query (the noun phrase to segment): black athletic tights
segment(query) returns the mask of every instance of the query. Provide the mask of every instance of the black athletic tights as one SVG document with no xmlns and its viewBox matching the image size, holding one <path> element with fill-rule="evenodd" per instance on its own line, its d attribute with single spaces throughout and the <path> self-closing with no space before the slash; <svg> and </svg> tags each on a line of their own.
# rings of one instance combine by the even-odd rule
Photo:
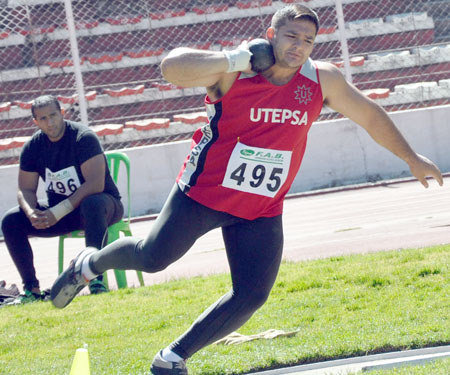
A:
<svg viewBox="0 0 450 375">
<path fill-rule="evenodd" d="M 182 336 L 172 343 L 171 347 L 174 352 L 186 359 L 205 346 L 227 335 L 242 326 L 267 299 L 277 275 L 282 255 L 283 240 L 282 217 L 261 218 L 250 221 L 210 209 L 190 199 L 175 185 L 152 230 L 144 241 L 131 237 L 124 237 L 114 242 L 92 256 L 91 261 L 92 270 L 99 274 L 109 269 L 130 269 L 148 272 L 156 272 L 162 270 L 185 254 L 198 238 L 214 228 L 221 227 L 232 277 L 232 289 L 204 312 Z"/>
</svg>

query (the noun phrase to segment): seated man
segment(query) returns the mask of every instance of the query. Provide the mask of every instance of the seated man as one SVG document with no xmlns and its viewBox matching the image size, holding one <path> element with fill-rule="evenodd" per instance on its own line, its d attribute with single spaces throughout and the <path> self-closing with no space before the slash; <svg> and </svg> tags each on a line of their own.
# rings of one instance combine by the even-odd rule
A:
<svg viewBox="0 0 450 375">
<path fill-rule="evenodd" d="M 74 230 L 85 230 L 85 245 L 101 248 L 106 239 L 108 226 L 120 220 L 123 215 L 123 206 L 120 200 L 120 194 L 110 175 L 103 150 L 96 134 L 86 126 L 75 122 L 64 120 L 62 108 L 56 98 L 46 94 L 34 100 L 31 110 L 35 123 L 39 129 L 24 146 L 21 153 L 18 181 L 18 206 L 7 211 L 2 221 L 2 230 L 7 247 L 22 279 L 25 292 L 13 303 L 23 303 L 43 299 L 33 262 L 33 255 L 28 236 L 51 237 L 69 233 Z M 100 276 L 90 282 L 90 293 L 99 293 L 107 291 Z M 38 202 L 37 193 L 39 177 L 44 181 L 48 202 Z"/>
</svg>

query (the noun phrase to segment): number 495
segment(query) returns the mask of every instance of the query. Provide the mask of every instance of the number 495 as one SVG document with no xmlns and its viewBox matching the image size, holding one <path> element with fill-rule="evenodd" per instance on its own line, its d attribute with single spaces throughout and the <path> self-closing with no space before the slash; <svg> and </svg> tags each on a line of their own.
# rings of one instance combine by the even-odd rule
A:
<svg viewBox="0 0 450 375">
<path fill-rule="evenodd" d="M 266 166 L 258 164 L 253 169 L 251 172 L 251 179 L 249 185 L 253 188 L 257 188 L 263 183 L 266 176 Z M 268 179 L 266 186 L 269 191 L 274 192 L 278 190 L 281 184 L 281 180 L 279 176 L 284 170 L 281 168 L 273 168 Z M 230 178 L 236 181 L 239 186 L 245 181 L 247 177 L 246 175 L 247 163 L 243 163 L 231 173 Z"/>
</svg>

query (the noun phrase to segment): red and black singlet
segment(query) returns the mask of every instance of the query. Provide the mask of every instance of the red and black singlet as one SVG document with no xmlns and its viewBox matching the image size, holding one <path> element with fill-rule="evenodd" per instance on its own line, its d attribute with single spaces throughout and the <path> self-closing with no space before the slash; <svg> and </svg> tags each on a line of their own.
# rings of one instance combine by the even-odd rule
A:
<svg viewBox="0 0 450 375">
<path fill-rule="evenodd" d="M 290 187 L 300 167 L 306 146 L 308 132 L 312 124 L 318 117 L 322 108 L 323 100 L 317 67 L 310 58 L 286 85 L 279 86 L 273 85 L 261 75 L 249 75 L 241 74 L 224 97 L 212 103 L 207 95 L 205 100 L 209 123 L 195 132 L 192 139 L 191 150 L 177 178 L 177 182 L 182 191 L 196 201 L 210 208 L 250 220 L 260 217 L 272 217 L 282 213 L 283 199 Z"/>
</svg>

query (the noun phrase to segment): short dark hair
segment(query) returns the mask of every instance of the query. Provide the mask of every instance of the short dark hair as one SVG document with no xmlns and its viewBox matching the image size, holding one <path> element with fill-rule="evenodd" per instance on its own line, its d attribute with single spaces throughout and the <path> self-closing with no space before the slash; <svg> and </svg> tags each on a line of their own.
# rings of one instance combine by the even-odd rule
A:
<svg viewBox="0 0 450 375">
<path fill-rule="evenodd" d="M 56 107 L 60 112 L 61 108 L 59 101 L 52 95 L 43 95 L 33 100 L 32 107 L 31 105 L 31 110 L 33 118 L 36 118 L 35 113 L 35 109 L 49 106 L 54 103 Z"/>
<path fill-rule="evenodd" d="M 300 4 L 291 4 L 276 11 L 272 18 L 271 27 L 276 30 L 283 26 L 287 21 L 297 20 L 304 18 L 310 21 L 315 24 L 316 28 L 316 34 L 318 33 L 320 26 L 319 19 L 316 12 L 310 8 L 304 5 Z"/>
</svg>

